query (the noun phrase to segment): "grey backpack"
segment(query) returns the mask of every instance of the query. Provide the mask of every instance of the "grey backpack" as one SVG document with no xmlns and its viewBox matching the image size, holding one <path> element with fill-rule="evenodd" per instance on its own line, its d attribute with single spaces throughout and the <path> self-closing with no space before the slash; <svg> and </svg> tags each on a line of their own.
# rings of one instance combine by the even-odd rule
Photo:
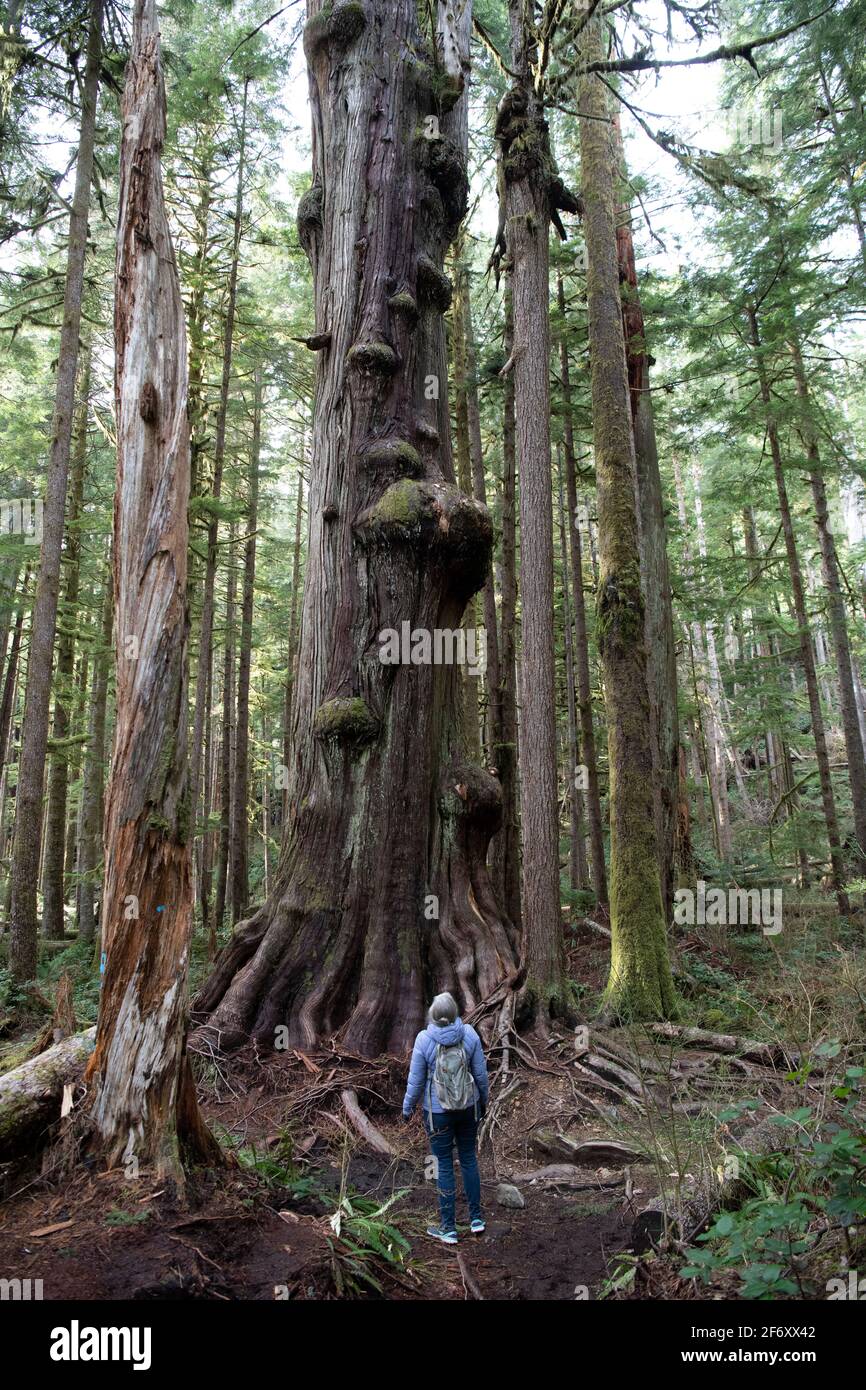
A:
<svg viewBox="0 0 866 1390">
<path fill-rule="evenodd" d="M 476 1096 L 475 1085 L 469 1064 L 465 1046 L 462 1042 L 450 1045 L 436 1044 L 436 1058 L 433 1076 L 433 1084 L 438 1101 L 444 1111 L 462 1110 L 474 1105 Z"/>
</svg>

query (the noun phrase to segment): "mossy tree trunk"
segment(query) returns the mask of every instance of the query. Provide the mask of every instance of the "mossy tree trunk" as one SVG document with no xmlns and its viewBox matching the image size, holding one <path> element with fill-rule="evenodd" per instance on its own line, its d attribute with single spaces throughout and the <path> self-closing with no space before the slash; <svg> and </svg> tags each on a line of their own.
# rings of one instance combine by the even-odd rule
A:
<svg viewBox="0 0 866 1390">
<path fill-rule="evenodd" d="M 639 524 L 653 755 L 654 759 L 653 786 L 662 899 L 668 921 L 672 911 L 677 848 L 676 844 L 679 750 L 676 658 L 664 499 L 660 474 L 649 374 L 651 360 L 647 351 L 644 317 L 637 280 L 630 209 L 624 195 L 627 176 L 619 119 L 614 117 L 613 130 L 623 198 L 617 217 L 617 246 L 628 379 L 637 475 Z"/>
<path fill-rule="evenodd" d="M 469 1009 L 515 971 L 514 939 L 490 889 L 485 851 L 501 815 L 499 783 L 461 760 L 455 741 L 455 667 L 382 663 L 379 636 L 384 629 L 458 629 L 467 600 L 484 584 L 492 538 L 490 516 L 455 485 L 450 449 L 444 321 L 452 290 L 441 266 L 466 207 L 465 114 L 460 111 L 464 54 L 468 55 L 470 6 L 440 5 L 437 53 L 422 33 L 412 0 L 376 0 L 328 5 L 309 0 L 305 40 L 313 121 L 314 179 L 299 208 L 299 231 L 314 271 L 318 361 L 309 491 L 309 543 L 293 710 L 287 822 L 274 886 L 265 905 L 237 928 L 197 1002 L 223 1047 L 253 1037 L 272 1045 L 281 1026 L 295 1045 L 312 1046 L 341 1031 L 343 1047 L 365 1055 L 404 1049 L 419 1026 L 430 988 L 449 986 Z"/>
<path fill-rule="evenodd" d="M 135 0 L 131 51 L 123 95 L 115 302 L 115 385 L 118 453 L 114 543 L 117 669 L 117 717 L 106 812 L 103 935 L 104 971 L 95 1047 L 87 1072 L 96 1145 L 110 1165 L 138 1163 L 160 1177 L 182 1178 L 183 1157 L 218 1158 L 219 1149 L 201 1121 L 185 1047 L 186 984 L 192 916 L 189 790 L 187 772 L 187 580 L 190 456 L 184 311 L 163 197 L 161 154 L 165 133 L 165 95 L 155 0 Z"/>
<path fill-rule="evenodd" d="M 598 500 L 599 583 L 597 600 L 599 641 L 605 685 L 610 779 L 610 897 L 612 956 L 605 1006 L 610 1015 L 634 1019 L 670 1018 L 678 1009 L 669 962 L 658 862 L 653 783 L 653 748 L 636 496 L 636 470 L 620 296 L 615 213 L 616 163 L 606 89 L 596 75 L 584 75 L 579 82 L 580 141 L 588 268 L 588 292 L 593 426 Z M 601 21 L 594 17 L 585 28 L 581 54 L 588 63 L 604 58 Z"/>
</svg>

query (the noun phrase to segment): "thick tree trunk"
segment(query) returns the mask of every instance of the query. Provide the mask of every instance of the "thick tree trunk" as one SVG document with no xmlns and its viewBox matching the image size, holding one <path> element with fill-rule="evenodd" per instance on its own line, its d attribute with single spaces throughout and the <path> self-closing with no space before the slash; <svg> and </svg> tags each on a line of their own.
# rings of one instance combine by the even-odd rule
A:
<svg viewBox="0 0 866 1390">
<path fill-rule="evenodd" d="M 505 241 L 509 260 L 514 320 L 514 347 L 504 370 L 514 373 L 517 466 L 520 488 L 522 650 L 521 655 L 521 755 L 520 800 L 522 847 L 522 899 L 526 976 L 522 1004 L 523 1013 L 543 1028 L 549 1018 L 567 1014 L 565 971 L 559 881 L 559 844 L 553 634 L 553 536 L 550 416 L 549 229 L 554 168 L 544 111 L 532 77 L 536 38 L 531 9 L 521 0 L 511 0 L 512 62 L 516 80 L 499 107 L 496 128 L 504 190 Z"/>
<path fill-rule="evenodd" d="M 419 1026 L 430 985 L 448 984 L 469 1009 L 514 971 L 513 943 L 490 890 L 484 856 L 500 815 L 498 783 L 452 756 L 453 667 L 382 662 L 379 635 L 384 630 L 458 628 L 466 602 L 484 583 L 493 533 L 488 514 L 454 485 L 448 422 L 443 314 L 451 298 L 443 259 L 466 208 L 465 150 L 450 135 L 449 111 L 463 83 L 459 70 L 436 82 L 412 0 L 378 0 L 324 7 L 310 0 L 305 36 L 313 120 L 314 180 L 299 207 L 299 230 L 314 270 L 317 333 L 330 335 L 318 361 L 309 500 L 309 545 L 294 703 L 287 827 L 273 889 L 265 906 L 237 928 L 198 1001 L 224 1046 L 251 1035 L 271 1044 L 281 1024 L 295 1043 L 310 1046 L 342 1029 L 342 1046 L 367 1055 L 403 1050 Z M 468 5 L 460 14 L 462 51 L 468 52 Z M 439 8 L 445 22 L 456 7 Z"/>
<path fill-rule="evenodd" d="M 517 611 L 516 504 L 516 453 L 513 373 L 507 373 L 504 380 L 503 402 L 502 551 L 500 677 L 501 689 L 502 730 L 500 745 L 493 750 L 502 792 L 502 831 L 494 840 L 492 849 L 493 881 L 498 895 L 510 920 L 519 928 L 522 922 L 520 891 L 520 856 L 518 743 L 519 739 L 516 684 Z M 509 358 L 513 349 L 513 316 L 509 274 L 505 286 L 505 358 Z"/>
<path fill-rule="evenodd" d="M 485 469 L 481 433 L 477 357 L 469 281 L 468 266 L 462 265 L 463 285 L 460 301 L 463 318 L 463 333 L 466 379 L 466 400 L 469 454 L 471 467 L 472 491 L 476 501 L 487 507 Z M 496 764 L 497 750 L 502 740 L 502 696 L 500 672 L 499 643 L 492 560 L 488 568 L 483 594 L 483 604 L 487 659 L 486 682 L 489 695 L 486 743 L 490 758 Z"/>
<path fill-rule="evenodd" d="M 641 1019 L 671 1017 L 677 1008 L 667 948 L 665 915 L 659 876 L 652 779 L 653 753 L 638 523 L 636 512 L 636 470 L 617 261 L 614 190 L 615 164 L 606 89 L 596 75 L 585 75 L 579 82 L 580 137 L 588 269 L 588 294 L 593 420 L 597 480 L 599 561 L 598 632 L 605 687 L 609 751 L 611 844 L 610 894 L 612 958 L 604 1005 L 612 1015 Z M 581 56 L 588 62 L 604 59 L 601 21 L 593 17 L 586 26 Z"/>
<path fill-rule="evenodd" d="M 103 0 L 91 0 L 76 172 L 69 231 L 64 302 L 51 433 L 51 447 L 43 515 L 43 536 L 29 650 L 19 771 L 11 885 L 11 920 L 10 969 L 16 981 L 25 982 L 35 977 L 37 960 L 37 889 L 41 851 L 42 809 L 53 653 L 55 635 L 79 345 L 83 281 L 96 128 L 96 111 L 100 70 Z"/>
<path fill-rule="evenodd" d="M 235 617 L 236 595 L 235 525 L 232 521 L 229 534 L 223 666 L 222 717 L 222 741 L 220 753 L 219 792 L 220 815 L 214 912 L 214 929 L 218 932 L 223 924 L 229 879 L 232 842 L 232 813 L 233 785 L 232 774 L 235 746 Z"/>
<path fill-rule="evenodd" d="M 292 579 L 283 716 L 283 765 L 286 770 L 280 783 L 283 789 L 281 817 L 281 827 L 287 824 L 288 796 L 287 772 L 291 761 L 291 729 L 297 657 L 299 599 L 300 587 L 300 565 L 302 545 L 304 486 L 304 450 L 305 432 L 301 440 L 301 457 L 298 473 L 295 518 L 295 531 L 293 551 Z"/>
<path fill-rule="evenodd" d="M 467 367 L 463 299 L 467 286 L 460 254 L 455 254 L 452 261 L 455 274 L 455 289 L 452 303 L 450 340 L 454 391 L 455 449 L 456 478 L 461 489 L 468 496 L 473 496 L 472 464 L 470 459 L 469 422 L 467 395 Z M 479 706 L 478 679 L 463 668 L 460 673 L 459 695 L 463 746 L 467 757 L 476 762 L 481 761 L 482 733 Z M 463 627 L 466 632 L 477 630 L 477 600 L 474 595 L 467 603 L 463 618 Z M 458 252 L 463 246 L 458 242 Z"/>
<path fill-rule="evenodd" d="M 578 742 L 575 686 L 574 647 L 568 572 L 569 560 L 566 542 L 566 520 L 562 484 L 561 453 L 558 482 L 559 490 L 559 519 L 564 631 L 566 700 L 568 721 L 568 753 L 566 765 L 566 798 L 569 809 L 570 834 L 569 863 L 569 883 L 572 890 L 583 889 L 589 884 L 584 829 L 584 800 L 578 777 Z"/>
<path fill-rule="evenodd" d="M 823 719 L 802 575 L 785 479 L 777 424 L 772 409 L 770 389 L 762 348 L 756 308 L 749 306 L 747 310 L 748 327 L 764 410 L 785 541 L 801 656 L 808 696 L 826 830 L 831 861 L 831 875 L 840 913 L 846 916 L 849 907 L 845 884 L 845 871 Z"/>
<path fill-rule="evenodd" d="M 252 651 L 252 635 L 256 561 L 256 532 L 258 521 L 259 464 L 261 435 L 262 395 L 261 368 L 255 374 L 252 435 L 248 479 L 247 538 L 245 543 L 240 644 L 239 648 L 233 810 L 231 894 L 232 923 L 236 924 L 246 908 L 249 897 L 249 796 L 250 679 Z"/>
<path fill-rule="evenodd" d="M 131 53 L 124 87 L 116 266 L 115 334 L 118 477 L 115 505 L 114 562 L 117 641 L 117 721 L 106 814 L 103 950 L 105 963 L 95 1049 L 87 1070 L 96 1143 L 111 1165 L 136 1163 L 154 1170 L 155 1177 L 182 1177 L 181 1156 L 217 1158 L 219 1150 L 200 1118 L 184 1044 L 187 976 L 192 910 L 190 867 L 190 812 L 187 758 L 187 576 L 190 467 L 185 324 L 175 259 L 165 212 L 160 160 L 165 131 L 165 97 L 155 0 L 135 0 Z"/>
</svg>

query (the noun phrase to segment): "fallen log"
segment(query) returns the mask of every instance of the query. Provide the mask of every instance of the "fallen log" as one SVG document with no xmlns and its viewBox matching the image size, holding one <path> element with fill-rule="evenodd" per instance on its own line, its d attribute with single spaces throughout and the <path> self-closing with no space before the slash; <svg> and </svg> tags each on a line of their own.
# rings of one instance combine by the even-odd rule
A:
<svg viewBox="0 0 866 1390">
<path fill-rule="evenodd" d="M 79 1081 L 94 1045 L 95 1027 L 62 1040 L 52 1047 L 0 1077 L 0 1163 L 19 1157 L 29 1149 L 52 1121 L 59 1120 L 64 1087 Z"/>
<path fill-rule="evenodd" d="M 793 1070 L 800 1066 L 803 1054 L 774 1043 L 765 1043 L 736 1036 L 716 1033 L 696 1027 L 684 1027 L 666 1022 L 650 1025 L 650 1032 L 657 1036 L 667 1038 L 680 1043 L 684 1046 L 697 1046 L 728 1054 L 734 1054 L 744 1059 L 769 1065 L 781 1065 Z"/>
<path fill-rule="evenodd" d="M 395 1150 L 376 1127 L 371 1122 L 361 1109 L 356 1092 L 348 1088 L 341 1091 L 341 1098 L 343 1106 L 349 1119 L 353 1126 L 363 1139 L 377 1152 L 389 1157 L 396 1157 Z"/>
<path fill-rule="evenodd" d="M 626 1178 L 620 1177 L 614 1180 L 603 1180 L 587 1182 L 585 1169 L 572 1164 L 560 1163 L 543 1166 L 518 1175 L 512 1174 L 510 1179 L 518 1185 L 530 1182 L 540 1181 L 550 1185 L 563 1185 L 582 1190 L 596 1190 L 623 1186 Z"/>
<path fill-rule="evenodd" d="M 535 1134 L 530 1142 L 530 1149 L 543 1157 L 549 1157 L 568 1165 L 595 1168 L 603 1165 L 614 1167 L 647 1160 L 646 1155 L 633 1147 L 614 1140 L 579 1140 L 567 1135 L 541 1130 Z"/>
</svg>

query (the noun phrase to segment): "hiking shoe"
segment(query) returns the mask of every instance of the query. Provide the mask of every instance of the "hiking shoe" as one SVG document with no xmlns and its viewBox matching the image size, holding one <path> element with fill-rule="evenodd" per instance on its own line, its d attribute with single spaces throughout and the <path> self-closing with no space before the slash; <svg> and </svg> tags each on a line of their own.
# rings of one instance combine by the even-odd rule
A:
<svg viewBox="0 0 866 1390">
<path fill-rule="evenodd" d="M 471 1221 L 470 1228 L 471 1232 L 476 1235 L 484 1234 L 486 1228 L 484 1220 L 476 1218 Z"/>
<path fill-rule="evenodd" d="M 444 1243 L 450 1245 L 456 1245 L 458 1242 L 458 1237 L 456 1231 L 444 1231 L 438 1227 L 431 1226 L 427 1228 L 427 1235 Z"/>
</svg>

